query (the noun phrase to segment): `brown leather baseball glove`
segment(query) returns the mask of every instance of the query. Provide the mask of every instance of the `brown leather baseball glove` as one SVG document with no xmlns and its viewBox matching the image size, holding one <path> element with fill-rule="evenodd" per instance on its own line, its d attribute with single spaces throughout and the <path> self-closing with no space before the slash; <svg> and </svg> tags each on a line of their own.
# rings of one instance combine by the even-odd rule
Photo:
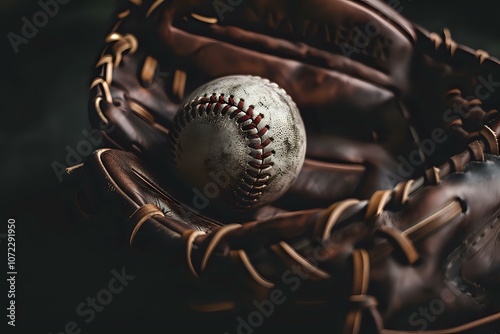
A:
<svg viewBox="0 0 500 334">
<path fill-rule="evenodd" d="M 79 205 L 88 217 L 104 216 L 117 223 L 119 237 L 137 251 L 144 252 L 168 268 L 168 276 L 175 279 L 185 299 L 173 302 L 192 316 L 207 313 L 236 319 L 225 331 L 251 333 L 267 322 L 283 324 L 329 324 L 328 332 L 364 333 L 418 331 L 433 333 L 477 333 L 493 329 L 500 319 L 500 231 L 498 221 L 500 205 L 499 153 L 500 117 L 495 108 L 500 102 L 500 61 L 454 42 L 446 29 L 442 35 L 428 32 L 402 17 L 396 9 L 376 0 L 282 1 L 235 0 L 221 1 L 131 0 L 125 8 L 118 10 L 116 23 L 106 39 L 106 45 L 98 61 L 90 93 L 90 122 L 106 138 L 105 149 L 96 151 L 81 168 L 68 168 L 68 177 L 76 175 L 86 181 L 78 191 Z M 299 107 L 307 131 L 307 151 L 304 166 L 288 193 L 270 205 L 236 216 L 193 208 L 191 201 L 180 194 L 178 180 L 165 172 L 170 162 L 166 157 L 173 117 L 190 92 L 212 79 L 232 74 L 248 74 L 266 78 L 283 87 Z"/>
</svg>

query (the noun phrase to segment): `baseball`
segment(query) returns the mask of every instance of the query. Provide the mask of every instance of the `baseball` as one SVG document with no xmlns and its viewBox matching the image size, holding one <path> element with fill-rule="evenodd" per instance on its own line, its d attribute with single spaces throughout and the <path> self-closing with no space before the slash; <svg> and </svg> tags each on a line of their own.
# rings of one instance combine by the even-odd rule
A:
<svg viewBox="0 0 500 334">
<path fill-rule="evenodd" d="M 175 166 L 182 177 L 192 185 L 195 193 L 202 194 L 208 199 L 241 211 L 251 210 L 273 202 L 283 195 L 290 187 L 302 167 L 305 158 L 306 144 L 306 135 L 303 121 L 296 105 L 289 95 L 275 83 L 260 77 L 245 75 L 232 75 L 215 79 L 203 85 L 190 94 L 185 103 L 178 111 L 174 118 L 170 136 L 171 151 Z"/>
</svg>

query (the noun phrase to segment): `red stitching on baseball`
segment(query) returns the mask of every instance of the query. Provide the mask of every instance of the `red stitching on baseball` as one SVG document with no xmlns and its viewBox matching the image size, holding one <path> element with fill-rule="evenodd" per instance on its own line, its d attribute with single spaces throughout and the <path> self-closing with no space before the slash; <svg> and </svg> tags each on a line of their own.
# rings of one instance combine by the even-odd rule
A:
<svg viewBox="0 0 500 334">
<path fill-rule="evenodd" d="M 233 192 L 234 201 L 239 207 L 244 209 L 252 206 L 259 198 L 262 194 L 270 177 L 269 171 L 274 164 L 272 161 L 265 161 L 274 155 L 274 151 L 263 152 L 272 142 L 272 138 L 264 138 L 270 128 L 268 124 L 259 130 L 257 129 L 263 118 L 262 113 L 254 117 L 254 106 L 250 105 L 247 109 L 244 109 L 244 99 L 240 99 L 238 103 L 232 94 L 226 101 L 224 94 L 218 95 L 214 93 L 210 96 L 206 95 L 185 105 L 175 117 L 173 123 L 173 127 L 169 137 L 173 148 L 178 144 L 179 132 L 193 119 L 198 115 L 208 114 L 212 113 L 216 116 L 219 111 L 221 116 L 225 116 L 231 108 L 236 107 L 229 115 L 230 120 L 236 118 L 236 123 L 244 131 L 249 142 L 248 146 L 251 150 L 249 154 L 250 159 L 247 163 L 244 176 L 242 179 L 243 183 Z M 251 141 L 259 140 L 258 144 Z"/>
</svg>

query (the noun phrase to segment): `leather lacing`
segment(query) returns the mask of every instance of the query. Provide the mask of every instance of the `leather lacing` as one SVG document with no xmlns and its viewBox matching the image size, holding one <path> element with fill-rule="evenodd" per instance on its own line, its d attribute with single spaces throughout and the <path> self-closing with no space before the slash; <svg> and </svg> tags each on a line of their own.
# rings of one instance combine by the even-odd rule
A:
<svg viewBox="0 0 500 334">
<path fill-rule="evenodd" d="M 352 308 L 346 319 L 346 333 L 358 333 L 364 316 L 368 314 L 372 319 L 378 329 L 382 331 L 382 319 L 376 307 L 378 303 L 374 297 L 367 295 L 369 284 L 370 261 L 376 261 L 382 256 L 388 256 L 393 250 L 388 243 L 373 250 L 355 249 L 352 256 L 353 266 L 353 278 L 352 295 L 349 299 Z M 394 228 L 380 231 L 393 239 L 407 257 L 410 264 L 414 262 L 418 257 L 413 244 L 413 240 L 417 240 L 432 232 L 437 228 L 451 221 L 463 212 L 459 201 L 454 201 L 429 217 L 416 224 L 416 228 L 411 228 L 403 232 L 399 231 Z M 194 239 L 203 234 L 198 231 L 190 230 L 184 233 L 183 238 L 186 243 L 186 257 L 189 269 L 195 277 L 200 277 L 218 244 L 233 231 L 240 229 L 241 225 L 234 224 L 222 227 L 213 232 L 207 245 L 202 252 L 202 262 L 196 269 L 193 264 L 191 256 Z M 288 265 L 293 262 L 317 278 L 326 280 L 331 278 L 330 274 L 319 268 L 298 253 L 284 240 L 270 247 L 279 255 L 286 254 Z M 315 230 L 327 240 L 331 230 L 342 215 L 348 208 L 360 203 L 356 200 L 347 200 L 335 204 L 325 211 L 324 215 L 317 221 Z M 254 282 L 267 289 L 274 287 L 274 283 L 264 278 L 251 263 L 244 249 L 230 251 L 239 253 L 239 258 L 232 258 L 242 263 L 248 271 L 249 276 Z M 375 214 L 380 212 L 384 205 L 378 205 L 382 203 L 388 203 L 386 193 L 376 193 L 368 205 L 380 208 L 371 212 Z M 397 198 L 404 198 L 410 184 L 414 184 L 414 180 L 407 183 L 399 185 L 392 194 Z"/>
<path fill-rule="evenodd" d="M 136 53 L 138 46 L 138 42 L 135 36 L 130 34 L 122 35 L 113 31 L 106 38 L 107 47 L 96 64 L 96 67 L 100 73 L 94 80 L 91 85 L 90 90 L 94 89 L 95 87 L 99 87 L 101 92 L 94 100 L 94 106 L 99 118 L 106 124 L 110 123 L 101 108 L 101 102 L 105 101 L 106 103 L 111 104 L 113 103 L 113 99 L 110 87 L 113 80 L 113 70 L 121 64 L 123 56 L 123 53 L 127 52 L 131 54 Z"/>
<path fill-rule="evenodd" d="M 111 105 L 120 104 L 113 98 L 111 87 L 113 83 L 113 71 L 122 65 L 124 54 L 133 55 L 138 51 L 139 43 L 136 37 L 132 34 L 122 34 L 117 31 L 123 21 L 131 14 L 131 9 L 129 8 L 117 14 L 117 21 L 105 40 L 106 46 L 96 64 L 97 75 L 91 83 L 90 90 L 97 89 L 97 93 L 92 100 L 92 105 L 95 112 L 104 125 L 108 125 L 110 122 L 105 114 L 105 109 Z M 168 134 L 168 130 L 163 126 L 155 121 L 153 114 L 143 105 L 139 102 L 131 99 L 127 101 L 130 111 L 161 132 Z M 146 55 L 140 70 L 140 78 L 141 84 L 146 87 L 151 85 L 158 68 L 158 60 L 150 55 Z M 183 91 L 186 79 L 184 71 L 176 71 L 174 77 L 174 87 L 176 94 L 182 97 L 184 93 Z M 150 16 L 165 0 L 157 0 L 147 8 L 146 17 Z M 131 6 L 143 6 L 143 0 L 129 0 Z M 104 133 L 102 134 L 117 147 L 124 148 Z M 136 151 L 141 152 L 141 148 L 133 145 L 133 147 Z"/>
<path fill-rule="evenodd" d="M 500 133 L 500 113 L 495 109 L 487 111 L 483 110 L 482 103 L 479 99 L 468 100 L 462 97 L 462 92 L 458 89 L 451 89 L 446 94 L 449 106 L 461 111 L 461 115 L 455 114 L 450 116 L 450 121 L 444 126 L 467 144 L 480 139 L 485 145 L 487 153 L 498 155 L 500 151 L 498 136 Z"/>
<path fill-rule="evenodd" d="M 458 44 L 452 37 L 449 29 L 444 29 L 440 34 L 433 32 L 429 33 L 426 39 L 426 33 L 421 30 L 416 31 L 424 35 L 419 37 L 419 41 L 424 41 L 426 44 L 428 40 L 432 45 L 431 47 L 436 51 L 435 57 L 442 58 L 446 61 L 451 62 L 456 58 L 460 58 L 460 62 L 468 63 L 468 65 L 477 65 L 481 66 L 486 64 L 496 66 L 500 64 L 499 60 L 493 57 L 491 57 L 487 51 L 480 49 L 474 50 L 468 47 Z"/>
</svg>

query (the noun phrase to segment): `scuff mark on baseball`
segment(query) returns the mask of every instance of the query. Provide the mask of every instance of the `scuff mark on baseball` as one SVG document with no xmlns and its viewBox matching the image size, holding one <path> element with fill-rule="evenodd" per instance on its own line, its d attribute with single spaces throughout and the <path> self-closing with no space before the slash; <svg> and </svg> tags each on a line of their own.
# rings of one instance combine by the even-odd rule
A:
<svg viewBox="0 0 500 334">
<path fill-rule="evenodd" d="M 211 192 L 206 196 L 219 203 L 222 202 L 241 211 L 253 209 L 274 202 L 286 192 L 296 178 L 304 162 L 306 149 L 306 134 L 304 124 L 296 104 L 286 92 L 276 84 L 264 78 L 247 75 L 232 75 L 215 79 L 203 85 L 190 94 L 185 103 L 175 115 L 170 133 L 171 152 L 176 166 L 181 175 L 201 192 Z"/>
</svg>

